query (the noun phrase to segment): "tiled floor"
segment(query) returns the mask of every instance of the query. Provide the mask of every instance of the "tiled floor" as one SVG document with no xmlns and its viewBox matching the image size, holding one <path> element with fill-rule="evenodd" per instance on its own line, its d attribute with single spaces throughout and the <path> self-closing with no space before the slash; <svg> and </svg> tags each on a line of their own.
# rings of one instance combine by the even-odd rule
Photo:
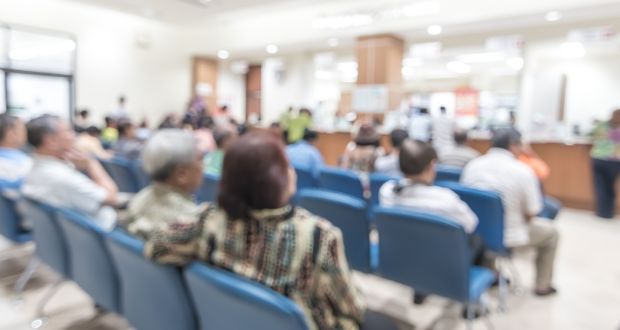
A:
<svg viewBox="0 0 620 330">
<path fill-rule="evenodd" d="M 508 313 L 502 314 L 497 312 L 497 291 L 491 291 L 488 298 L 492 311 L 488 319 L 496 330 L 620 330 L 620 220 L 610 221 L 599 220 L 586 212 L 564 210 L 557 222 L 561 238 L 556 270 L 556 285 L 560 292 L 556 297 L 536 298 L 530 294 L 533 273 L 531 255 L 525 254 L 516 256 L 515 261 L 526 288 L 525 294 L 521 296 L 510 296 Z M 457 330 L 465 329 L 465 323 L 459 318 L 460 307 L 440 298 L 432 297 L 422 306 L 411 305 L 411 289 L 370 276 L 357 274 L 356 279 L 368 297 L 369 306 L 380 309 L 394 316 L 409 321 L 418 329 Z M 74 284 L 66 282 L 48 305 L 46 312 L 50 317 L 44 329 L 126 329 L 131 328 L 123 319 L 114 315 L 97 315 L 89 298 Z M 27 288 L 23 304 L 15 306 L 12 302 L 9 295 L 16 276 L 9 276 L 23 269 L 27 257 L 0 262 L 0 330 L 29 329 L 37 302 L 55 278 L 52 273 L 41 268 Z M 487 329 L 485 319 L 474 322 L 474 329 Z M 5 253 L 0 252 L 0 261 Z"/>
</svg>

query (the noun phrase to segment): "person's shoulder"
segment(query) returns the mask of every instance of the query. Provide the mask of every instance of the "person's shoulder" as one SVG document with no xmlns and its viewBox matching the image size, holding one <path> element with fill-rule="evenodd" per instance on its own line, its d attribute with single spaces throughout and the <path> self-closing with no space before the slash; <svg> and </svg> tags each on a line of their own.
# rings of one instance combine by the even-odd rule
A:
<svg viewBox="0 0 620 330">
<path fill-rule="evenodd" d="M 302 207 L 295 207 L 294 214 L 294 221 L 299 224 L 307 228 L 309 231 L 314 232 L 315 229 L 325 234 L 332 233 L 340 233 L 340 229 L 335 226 L 328 220 L 322 217 L 317 215 Z"/>
</svg>

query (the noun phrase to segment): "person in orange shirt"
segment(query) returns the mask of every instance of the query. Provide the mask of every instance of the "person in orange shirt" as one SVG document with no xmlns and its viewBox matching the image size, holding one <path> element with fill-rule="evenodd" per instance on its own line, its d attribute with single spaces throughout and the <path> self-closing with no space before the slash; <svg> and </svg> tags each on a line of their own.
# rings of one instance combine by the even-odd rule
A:
<svg viewBox="0 0 620 330">
<path fill-rule="evenodd" d="M 543 160 L 534 152 L 529 144 L 523 144 L 519 153 L 518 159 L 532 169 L 540 182 L 541 189 L 543 193 L 543 200 L 544 206 L 543 210 L 538 216 L 552 220 L 556 218 L 562 206 L 560 202 L 553 198 L 544 194 L 543 182 L 550 174 L 550 169 L 547 163 Z"/>
</svg>

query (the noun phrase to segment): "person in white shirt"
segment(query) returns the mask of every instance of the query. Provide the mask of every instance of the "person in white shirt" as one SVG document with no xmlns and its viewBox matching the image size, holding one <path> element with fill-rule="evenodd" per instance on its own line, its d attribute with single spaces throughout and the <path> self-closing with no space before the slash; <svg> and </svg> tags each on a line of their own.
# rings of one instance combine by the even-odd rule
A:
<svg viewBox="0 0 620 330">
<path fill-rule="evenodd" d="M 477 226 L 478 219 L 468 205 L 459 198 L 457 194 L 449 189 L 432 185 L 436 176 L 435 166 L 437 159 L 436 151 L 430 144 L 419 141 L 407 140 L 401 145 L 399 160 L 401 170 L 406 177 L 399 181 L 390 181 L 381 186 L 379 197 L 380 205 L 388 207 L 399 206 L 440 215 L 462 226 L 468 234 L 473 233 Z"/>
<path fill-rule="evenodd" d="M 439 163 L 443 165 L 461 168 L 463 168 L 472 160 L 480 156 L 480 153 L 474 149 L 466 145 L 468 138 L 467 130 L 456 130 L 454 133 L 454 140 L 455 144 L 439 151 Z"/>
<path fill-rule="evenodd" d="M 447 116 L 447 110 L 444 106 L 440 106 L 440 115 L 434 118 L 432 124 L 432 137 L 433 145 L 437 151 L 441 154 L 443 150 L 450 147 L 454 145 L 453 136 L 454 136 L 455 126 L 454 120 Z"/>
<path fill-rule="evenodd" d="M 30 170 L 32 166 L 32 159 L 25 153 L 21 149 L 26 142 L 26 129 L 24 123 L 17 117 L 5 113 L 0 115 L 0 192 L 4 194 L 11 190 L 11 197 L 18 197 L 13 195 L 14 192 L 18 192 L 24 178 Z"/>
<path fill-rule="evenodd" d="M 392 150 L 387 154 L 383 156 L 378 157 L 375 161 L 374 168 L 375 172 L 381 173 L 392 176 L 402 176 L 402 172 L 400 171 L 399 158 L 399 151 L 402 144 L 408 137 L 407 131 L 402 129 L 394 129 L 390 134 L 390 139 L 392 146 Z"/>
<path fill-rule="evenodd" d="M 412 139 L 427 142 L 431 141 L 432 127 L 432 119 L 427 108 L 421 108 L 418 113 L 414 114 L 410 120 L 408 129 L 409 137 Z"/>
<path fill-rule="evenodd" d="M 28 142 L 34 147 L 33 159 L 34 163 L 32 169 L 25 179 L 22 188 L 22 194 L 27 197 L 53 206 L 73 209 L 93 217 L 102 228 L 109 230 L 114 227 L 116 220 L 116 214 L 110 206 L 117 207 L 122 204 L 118 195 L 118 189 L 116 185 L 102 167 L 99 162 L 74 148 L 75 135 L 68 124 L 56 116 L 44 115 L 31 120 L 27 125 Z"/>
<path fill-rule="evenodd" d="M 501 194 L 504 207 L 505 220 L 504 244 L 509 248 L 522 247 L 532 247 L 536 249 L 536 280 L 535 295 L 544 296 L 556 293 L 556 289 L 552 285 L 554 263 L 559 236 L 555 227 L 548 221 L 536 218 L 543 206 L 541 193 L 538 181 L 533 171 L 526 165 L 520 162 L 516 157 L 518 151 L 521 144 L 521 136 L 519 132 L 511 128 L 496 131 L 492 140 L 492 147 L 487 154 L 471 161 L 465 168 L 461 180 L 463 184 L 478 188 L 496 191 Z"/>
</svg>

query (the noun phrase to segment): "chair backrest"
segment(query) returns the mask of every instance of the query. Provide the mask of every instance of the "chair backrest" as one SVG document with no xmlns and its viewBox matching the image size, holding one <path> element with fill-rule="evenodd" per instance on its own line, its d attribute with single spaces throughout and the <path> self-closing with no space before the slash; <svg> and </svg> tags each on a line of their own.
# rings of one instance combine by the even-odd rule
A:
<svg viewBox="0 0 620 330">
<path fill-rule="evenodd" d="M 370 261 L 369 221 L 366 206 L 364 201 L 344 194 L 316 189 L 307 189 L 300 192 L 298 205 L 317 215 L 322 217 L 328 220 L 342 231 L 347 259 L 352 268 L 364 272 L 370 272 Z"/>
<path fill-rule="evenodd" d="M 119 275 L 121 287 L 121 299 L 122 313 L 136 329 L 163 330 L 173 329 L 178 330 L 188 330 L 197 328 L 193 307 L 183 279 L 181 270 L 175 267 L 157 264 L 143 257 L 143 243 L 139 240 L 118 229 L 108 234 L 106 242 Z"/>
<path fill-rule="evenodd" d="M 116 157 L 108 160 L 101 160 L 102 165 L 110 175 L 118 187 L 119 191 L 130 193 L 137 193 L 140 189 L 140 185 L 138 181 L 133 163 L 129 160 Z"/>
<path fill-rule="evenodd" d="M 121 312 L 120 303 L 120 287 L 116 269 L 105 242 L 105 237 L 107 233 L 94 223 L 94 220 L 71 210 L 61 209 L 56 213 L 60 227 L 65 237 L 70 238 L 66 241 L 69 251 L 72 279 L 98 304 L 110 311 Z"/>
<path fill-rule="evenodd" d="M 197 202 L 217 202 L 219 187 L 220 177 L 209 174 L 205 174 L 203 182 L 199 189 L 196 193 L 195 197 L 196 197 Z"/>
<path fill-rule="evenodd" d="M 195 262 L 186 269 L 184 273 L 196 310 L 202 330 L 215 329 L 258 329 L 281 330 L 303 330 L 308 329 L 304 315 L 298 306 L 292 301 L 267 287 L 250 281 L 230 272 L 220 270 L 202 263 Z"/>
<path fill-rule="evenodd" d="M 418 212 L 407 209 L 377 207 L 374 212 L 374 218 L 379 234 L 380 241 L 379 254 L 379 273 L 384 277 L 412 287 L 425 293 L 438 295 L 463 302 L 469 301 L 469 274 L 471 263 L 468 238 L 462 227 L 455 223 L 438 216 L 426 213 Z"/>
<path fill-rule="evenodd" d="M 21 218 L 17 210 L 15 201 L 5 196 L 0 191 L 0 234 L 11 241 L 18 244 L 24 243 L 32 240 L 31 234 L 29 232 L 22 230 L 20 225 L 21 221 Z"/>
<path fill-rule="evenodd" d="M 141 161 L 133 161 L 132 164 L 133 166 L 134 176 L 137 180 L 138 184 L 140 190 L 149 185 L 151 181 L 150 177 L 148 175 L 144 170 L 143 165 Z"/>
<path fill-rule="evenodd" d="M 435 181 L 438 182 L 444 181 L 451 182 L 459 182 L 462 174 L 462 170 L 461 168 L 442 165 L 436 165 L 436 176 Z"/>
<path fill-rule="evenodd" d="M 364 191 L 362 183 L 357 174 L 353 171 L 330 167 L 323 167 L 320 172 L 319 183 L 319 187 L 328 190 L 343 193 L 356 198 L 364 199 Z"/>
<path fill-rule="evenodd" d="M 381 173 L 372 173 L 369 178 L 370 184 L 370 190 L 371 194 L 370 199 L 370 205 L 373 206 L 379 205 L 379 192 L 382 186 L 387 182 L 393 180 L 399 180 L 399 177 L 389 175 Z"/>
<path fill-rule="evenodd" d="M 31 222 L 33 227 L 32 231 L 34 240 L 36 247 L 35 252 L 37 257 L 60 275 L 66 278 L 70 278 L 70 262 L 68 253 L 67 240 L 58 223 L 56 215 L 57 209 L 53 207 L 25 197 L 22 201 L 24 203 L 23 212 L 23 216 Z"/>
<path fill-rule="evenodd" d="M 504 209 L 501 197 L 499 193 L 492 191 L 482 190 L 464 186 L 458 183 L 448 182 L 437 183 L 454 191 L 472 210 L 477 215 L 479 222 L 476 233 L 484 240 L 485 248 L 501 255 L 507 253 L 507 249 L 504 245 Z"/>
<path fill-rule="evenodd" d="M 318 178 L 310 170 L 302 168 L 294 167 L 297 177 L 297 191 L 300 191 L 304 189 L 314 188 L 318 188 Z"/>
</svg>

